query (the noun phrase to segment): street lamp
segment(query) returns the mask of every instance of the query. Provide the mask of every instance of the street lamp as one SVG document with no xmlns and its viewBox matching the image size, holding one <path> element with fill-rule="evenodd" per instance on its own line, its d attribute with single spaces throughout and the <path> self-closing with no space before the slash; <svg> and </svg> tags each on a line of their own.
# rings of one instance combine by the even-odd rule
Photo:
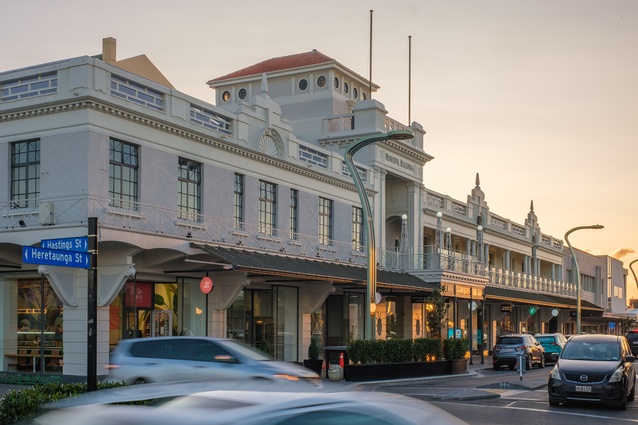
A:
<svg viewBox="0 0 638 425">
<path fill-rule="evenodd" d="M 637 279 L 636 274 L 633 269 L 632 266 L 634 263 L 638 262 L 638 259 L 634 260 L 629 264 L 630 271 L 631 270 L 634 277 L 634 279 L 638 287 L 638 277 Z"/>
<path fill-rule="evenodd" d="M 368 340 L 372 339 L 372 329 L 373 325 L 372 316 L 372 303 L 376 306 L 374 297 L 376 293 L 377 274 L 376 263 L 376 248 L 372 212 L 366 190 L 359 173 L 354 164 L 353 159 L 354 155 L 362 148 L 375 143 L 387 140 L 406 140 L 414 137 L 412 132 L 405 130 L 397 130 L 368 137 L 364 137 L 357 140 L 345 150 L 344 159 L 354 182 L 363 210 L 364 232 L 367 248 L 367 257 L 368 263 L 366 293 L 366 302 L 364 303 L 365 313 L 365 339 Z"/>
<path fill-rule="evenodd" d="M 570 250 L 574 265 L 574 269 L 576 276 L 576 290 L 577 294 L 576 317 L 576 333 L 580 335 L 581 331 L 581 282 L 577 258 L 574 253 L 573 248 L 569 241 L 568 236 L 573 232 L 584 229 L 603 229 L 605 226 L 597 224 L 596 225 L 586 226 L 580 226 L 573 228 L 566 232 L 565 239 L 568 244 Z"/>
</svg>

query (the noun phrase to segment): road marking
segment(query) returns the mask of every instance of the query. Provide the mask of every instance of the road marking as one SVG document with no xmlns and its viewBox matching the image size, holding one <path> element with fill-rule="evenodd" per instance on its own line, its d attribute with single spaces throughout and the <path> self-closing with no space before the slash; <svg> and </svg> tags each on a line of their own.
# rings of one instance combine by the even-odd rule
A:
<svg viewBox="0 0 638 425">
<path fill-rule="evenodd" d="M 548 410 L 533 408 L 516 407 L 511 405 L 505 406 L 490 406 L 490 408 L 510 409 L 553 414 L 565 415 L 601 419 L 612 420 L 616 422 L 620 421 L 623 422 L 638 423 L 638 419 L 622 418 L 600 415 L 579 413 L 577 412 L 569 412 L 554 410 Z M 433 404 L 445 404 L 458 405 L 458 403 L 442 401 L 428 401 Z M 486 405 L 478 404 L 462 403 L 467 406 L 480 407 L 484 408 Z"/>
</svg>

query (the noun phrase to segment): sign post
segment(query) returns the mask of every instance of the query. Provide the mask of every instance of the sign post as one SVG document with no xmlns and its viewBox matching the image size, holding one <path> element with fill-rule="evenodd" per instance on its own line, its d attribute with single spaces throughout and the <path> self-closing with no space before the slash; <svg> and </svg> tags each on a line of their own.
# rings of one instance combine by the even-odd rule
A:
<svg viewBox="0 0 638 425">
<path fill-rule="evenodd" d="M 88 326 L 87 345 L 87 391 L 93 391 L 97 389 L 97 251 L 97 217 L 90 217 L 88 220 L 88 250 L 90 257 L 90 265 L 87 278 L 87 322 Z"/>
</svg>

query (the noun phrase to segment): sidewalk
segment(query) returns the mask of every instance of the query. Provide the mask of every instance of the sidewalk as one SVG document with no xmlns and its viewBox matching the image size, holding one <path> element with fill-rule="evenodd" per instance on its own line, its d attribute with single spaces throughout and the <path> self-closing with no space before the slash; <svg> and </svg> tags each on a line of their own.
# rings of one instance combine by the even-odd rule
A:
<svg viewBox="0 0 638 425">
<path fill-rule="evenodd" d="M 523 379 L 517 374 L 504 371 L 503 378 L 500 383 L 474 386 L 477 382 L 471 383 L 472 387 L 456 389 L 439 389 L 432 387 L 427 388 L 431 393 L 426 395 L 433 400 L 453 400 L 468 401 L 484 399 L 497 398 L 509 391 L 528 391 L 540 389 L 547 386 L 547 377 L 544 375 L 538 378 L 526 378 L 523 374 Z M 371 385 L 376 387 L 417 384 L 434 380 L 455 379 L 472 377 L 479 377 L 484 369 L 492 369 L 491 358 L 485 358 L 483 364 L 480 363 L 480 357 L 475 355 L 472 361 L 472 365 L 468 364 L 467 374 L 445 375 L 417 378 L 377 381 L 360 382 L 334 381 L 321 377 L 327 391 L 335 391 L 347 389 L 364 388 Z"/>
</svg>

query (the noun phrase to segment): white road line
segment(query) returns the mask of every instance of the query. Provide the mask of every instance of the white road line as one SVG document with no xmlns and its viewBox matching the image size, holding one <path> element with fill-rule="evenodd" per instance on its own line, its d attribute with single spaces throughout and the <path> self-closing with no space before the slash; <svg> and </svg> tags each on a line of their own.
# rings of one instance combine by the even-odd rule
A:
<svg viewBox="0 0 638 425">
<path fill-rule="evenodd" d="M 490 408 L 510 409 L 528 411 L 552 414 L 575 416 L 599 419 L 604 419 L 609 420 L 634 423 L 638 423 L 638 419 L 624 418 L 613 417 L 601 415 L 579 413 L 577 412 L 569 412 L 553 410 L 548 410 L 533 408 L 516 407 L 516 406 L 507 405 L 505 406 L 490 406 Z M 429 401 L 427 402 L 434 404 L 459 404 L 457 403 L 441 401 Z M 486 406 L 479 404 L 472 404 L 464 403 L 465 406 L 469 406 L 478 407 L 484 408 Z"/>
</svg>

